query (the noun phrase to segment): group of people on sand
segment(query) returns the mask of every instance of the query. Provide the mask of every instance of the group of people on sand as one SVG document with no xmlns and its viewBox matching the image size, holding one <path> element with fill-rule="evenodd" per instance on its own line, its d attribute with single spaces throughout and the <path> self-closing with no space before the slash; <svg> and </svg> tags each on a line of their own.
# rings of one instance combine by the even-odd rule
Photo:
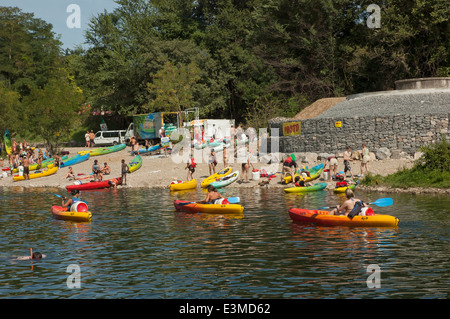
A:
<svg viewBox="0 0 450 319">
<path fill-rule="evenodd" d="M 355 179 L 351 166 L 351 162 L 353 161 L 352 152 L 352 148 L 349 146 L 347 146 L 343 154 L 344 174 L 347 178 L 347 172 L 350 172 L 352 181 Z M 361 171 L 360 176 L 364 175 L 364 169 L 367 175 L 369 172 L 369 167 L 368 167 L 370 160 L 369 150 L 366 144 L 364 142 L 362 145 L 362 150 L 359 157 L 361 158 L 361 165 L 360 167 Z M 329 167 L 329 174 L 328 181 L 331 181 L 332 177 L 337 176 L 338 168 L 338 164 L 337 157 L 333 155 L 333 156 L 328 157 L 325 163 L 326 168 L 328 163 Z"/>
<path fill-rule="evenodd" d="M 92 129 L 91 131 L 87 130 L 87 132 L 85 134 L 85 140 L 86 142 L 85 147 L 91 148 L 94 147 L 94 143 L 95 135 Z"/>
</svg>

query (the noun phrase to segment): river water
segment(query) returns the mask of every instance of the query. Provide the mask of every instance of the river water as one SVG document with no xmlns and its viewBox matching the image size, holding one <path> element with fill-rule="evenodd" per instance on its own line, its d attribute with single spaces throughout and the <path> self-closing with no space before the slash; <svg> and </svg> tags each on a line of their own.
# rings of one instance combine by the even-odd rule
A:
<svg viewBox="0 0 450 319">
<path fill-rule="evenodd" d="M 88 223 L 78 223 L 53 219 L 49 210 L 52 205 L 60 205 L 60 200 L 50 193 L 62 193 L 59 189 L 30 188 L 0 188 L 0 297 L 5 298 L 201 298 L 271 298 L 275 299 L 298 298 L 447 298 L 449 293 L 449 260 L 450 198 L 446 196 L 357 192 L 358 197 L 368 202 L 384 197 L 393 197 L 394 206 L 374 209 L 378 213 L 394 215 L 400 219 L 399 228 L 366 228 L 324 227 L 294 224 L 286 211 L 292 207 L 316 208 L 333 205 L 343 198 L 326 191 L 304 194 L 287 194 L 277 188 L 227 189 L 222 192 L 226 196 L 239 196 L 245 208 L 243 215 L 231 216 L 180 213 L 174 211 L 173 199 L 200 200 L 206 195 L 200 190 L 172 194 L 168 190 L 140 189 L 123 189 L 83 192 L 82 198 L 88 202 L 94 218 Z M 18 256 L 29 255 L 30 248 L 47 256 L 39 261 L 17 260 Z"/>
</svg>

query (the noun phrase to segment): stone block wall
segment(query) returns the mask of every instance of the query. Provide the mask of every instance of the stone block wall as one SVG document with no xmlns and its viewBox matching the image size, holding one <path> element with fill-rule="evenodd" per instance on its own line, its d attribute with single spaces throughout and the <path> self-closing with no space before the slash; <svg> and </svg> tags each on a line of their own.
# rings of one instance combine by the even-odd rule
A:
<svg viewBox="0 0 450 319">
<path fill-rule="evenodd" d="M 342 118 L 330 118 L 301 120 L 301 135 L 283 136 L 282 126 L 284 122 L 269 122 L 269 128 L 274 129 L 279 128 L 279 151 L 283 153 L 298 152 L 323 152 L 334 153 L 343 152 L 347 146 L 357 149 L 361 149 L 362 142 L 366 144 L 370 151 L 375 151 L 380 148 L 386 147 L 391 151 L 401 151 L 413 155 L 422 146 L 439 140 L 441 132 L 450 141 L 450 112 L 440 114 L 410 115 L 395 115 Z M 342 127 L 335 127 L 335 121 L 342 121 Z M 300 120 L 292 120 L 293 123 Z"/>
</svg>

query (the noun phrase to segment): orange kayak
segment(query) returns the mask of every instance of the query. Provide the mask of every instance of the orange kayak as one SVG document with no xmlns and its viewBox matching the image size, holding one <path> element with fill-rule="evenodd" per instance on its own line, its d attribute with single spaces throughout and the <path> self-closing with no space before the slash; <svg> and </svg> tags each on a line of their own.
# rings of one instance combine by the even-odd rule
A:
<svg viewBox="0 0 450 319">
<path fill-rule="evenodd" d="M 330 211 L 314 210 L 294 208 L 289 210 L 289 216 L 294 222 L 303 223 L 310 223 L 323 226 L 338 226 L 361 227 L 395 227 L 399 224 L 399 219 L 393 216 L 376 214 L 372 216 L 362 216 L 358 215 L 350 219 L 349 217 L 342 215 L 329 215 Z"/>
</svg>

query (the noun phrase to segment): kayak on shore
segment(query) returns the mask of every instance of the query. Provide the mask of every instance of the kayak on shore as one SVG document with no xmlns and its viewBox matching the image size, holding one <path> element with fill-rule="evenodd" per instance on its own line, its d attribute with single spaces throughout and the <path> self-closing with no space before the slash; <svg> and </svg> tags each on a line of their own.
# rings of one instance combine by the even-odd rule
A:
<svg viewBox="0 0 450 319">
<path fill-rule="evenodd" d="M 327 183 L 317 183 L 315 184 L 310 186 L 302 187 L 292 187 L 284 188 L 284 191 L 287 193 L 304 193 L 309 192 L 320 191 L 326 188 L 327 187 Z"/>
<path fill-rule="evenodd" d="M 221 177 L 217 180 L 210 183 L 210 185 L 214 186 L 216 188 L 221 188 L 227 186 L 236 181 L 239 177 L 239 171 L 236 171 L 223 177 Z"/>
<path fill-rule="evenodd" d="M 181 182 L 182 183 L 171 183 L 169 186 L 170 191 L 175 191 L 186 190 L 195 189 L 197 186 L 197 181 L 198 180 L 194 179 L 193 180 Z"/>
<path fill-rule="evenodd" d="M 330 211 L 320 210 L 314 210 L 295 208 L 291 208 L 289 211 L 289 216 L 294 222 L 310 224 L 314 224 L 322 226 L 338 226 L 361 227 L 395 227 L 399 224 L 399 219 L 393 216 L 376 214 L 369 216 L 359 216 L 361 215 L 354 216 L 351 220 L 349 217 L 342 215 L 330 215 Z"/>
<path fill-rule="evenodd" d="M 119 177 L 117 178 L 95 182 L 81 183 L 81 182 L 71 185 L 66 186 L 67 191 L 70 192 L 76 190 L 90 190 L 107 188 L 111 187 L 115 185 L 121 185 L 122 183 L 122 179 L 123 178 Z"/>
<path fill-rule="evenodd" d="M 133 158 L 133 160 L 128 164 L 129 170 L 130 174 L 131 173 L 137 170 L 142 166 L 142 162 L 143 160 L 141 156 L 139 155 L 138 155 Z"/>
<path fill-rule="evenodd" d="M 206 188 L 209 184 L 231 173 L 232 172 L 232 168 L 231 167 L 227 167 L 225 168 L 214 174 L 213 174 L 206 178 L 201 182 L 201 186 L 202 188 Z"/>
<path fill-rule="evenodd" d="M 174 205 L 176 210 L 185 212 L 194 213 L 199 213 L 222 214 L 234 214 L 243 213 L 244 207 L 238 204 L 205 204 L 193 202 L 178 200 L 174 200 Z"/>
<path fill-rule="evenodd" d="M 54 167 L 54 164 L 50 164 L 47 168 L 41 171 L 35 171 L 35 173 L 31 174 L 29 174 L 30 179 L 33 179 L 48 176 L 54 174 L 58 171 L 58 167 Z M 25 180 L 25 177 L 20 175 L 14 175 L 13 178 L 14 181 L 20 181 Z"/>
<path fill-rule="evenodd" d="M 82 155 L 89 154 L 90 154 L 91 157 L 96 156 L 108 154 L 110 153 L 119 151 L 125 149 L 126 145 L 125 143 L 120 143 L 122 144 L 115 145 L 108 147 L 103 147 L 90 150 L 79 151 L 78 154 Z"/>
<path fill-rule="evenodd" d="M 87 153 L 83 155 L 78 154 L 72 157 L 67 159 L 64 162 L 64 160 L 60 163 L 60 167 L 67 167 L 72 166 L 79 163 L 86 161 L 91 157 L 90 153 Z"/>
</svg>

